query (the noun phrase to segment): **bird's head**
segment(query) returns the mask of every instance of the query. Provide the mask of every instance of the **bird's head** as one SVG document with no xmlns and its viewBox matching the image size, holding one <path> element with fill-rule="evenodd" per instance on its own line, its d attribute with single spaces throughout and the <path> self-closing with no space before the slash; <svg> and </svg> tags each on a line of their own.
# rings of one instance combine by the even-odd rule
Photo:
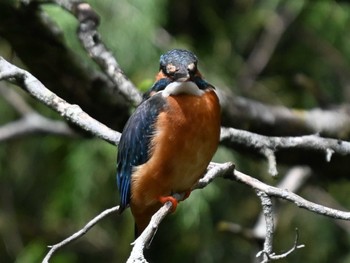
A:
<svg viewBox="0 0 350 263">
<path fill-rule="evenodd" d="M 167 52 L 160 57 L 160 64 L 159 71 L 156 77 L 156 81 L 149 91 L 146 92 L 142 98 L 147 99 L 158 92 L 166 89 L 167 87 L 168 94 L 173 94 L 188 93 L 196 95 L 201 94 L 203 90 L 210 86 L 202 77 L 197 67 L 198 60 L 196 56 L 191 52 L 186 50 L 180 49 L 174 49 Z"/>
<path fill-rule="evenodd" d="M 198 60 L 196 56 L 192 52 L 185 50 L 178 49 L 174 49 L 160 56 L 160 70 L 159 74 L 161 78 L 166 77 L 174 81 L 187 81 L 191 79 L 200 74 L 197 68 L 197 64 Z"/>
</svg>

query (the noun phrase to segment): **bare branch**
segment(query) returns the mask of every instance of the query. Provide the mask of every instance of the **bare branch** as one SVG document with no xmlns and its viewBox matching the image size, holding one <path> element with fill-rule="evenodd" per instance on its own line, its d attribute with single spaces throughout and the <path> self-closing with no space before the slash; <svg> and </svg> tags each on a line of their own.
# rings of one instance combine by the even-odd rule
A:
<svg viewBox="0 0 350 263">
<path fill-rule="evenodd" d="M 296 230 L 296 235 L 294 243 L 292 248 L 286 252 L 278 255 L 274 253 L 272 253 L 270 254 L 265 251 L 264 250 L 259 252 L 256 256 L 257 257 L 261 257 L 259 256 L 264 255 L 264 259 L 263 260 L 261 263 L 266 263 L 271 261 L 278 260 L 285 258 L 297 249 L 303 248 L 306 246 L 303 244 L 298 245 L 299 237 L 299 233 L 297 228 Z"/>
<path fill-rule="evenodd" d="M 300 207 L 315 213 L 326 216 L 338 219 L 350 220 L 350 212 L 346 212 L 326 207 L 309 201 L 286 189 L 282 189 L 268 185 L 250 176 L 236 170 L 228 178 L 227 173 L 232 170 L 232 164 L 230 163 L 219 164 L 215 163 L 211 163 L 210 168 L 203 180 L 209 183 L 216 177 L 225 175 L 225 178 L 232 179 L 249 186 L 258 192 L 260 196 L 264 196 L 263 200 L 264 214 L 267 221 L 269 232 L 265 247 L 268 252 L 268 260 L 273 260 L 274 257 L 279 258 L 289 254 L 296 249 L 304 246 L 302 245 L 295 245 L 291 250 L 284 254 L 276 256 L 272 251 L 273 222 L 271 218 L 272 212 L 270 202 L 265 200 L 270 200 L 270 197 L 275 197 L 290 201 Z M 134 243 L 134 248 L 128 262 L 139 262 L 136 260 L 141 260 L 141 262 L 146 262 L 143 254 L 143 250 L 149 243 L 152 239 L 160 223 L 171 210 L 171 203 L 167 202 L 152 218 L 151 222 L 147 227 L 144 234 L 141 235 Z M 199 184 L 200 188 L 205 185 Z M 266 252 L 264 248 L 262 253 Z M 220 165 L 220 169 L 216 167 Z M 210 179 L 206 179 L 207 175 Z"/>
<path fill-rule="evenodd" d="M 291 192 L 296 192 L 304 185 L 306 181 L 311 175 L 311 169 L 306 166 L 297 166 L 290 169 L 283 177 L 276 187 L 280 189 L 287 189 Z M 266 220 L 263 212 L 262 211 L 254 227 L 251 231 L 253 235 L 254 239 L 259 239 L 263 240 L 266 236 Z M 274 222 L 276 226 L 278 219 L 278 203 L 274 203 Z"/>
<path fill-rule="evenodd" d="M 77 34 L 80 41 L 83 46 L 88 53 L 101 68 L 117 87 L 124 97 L 131 101 L 136 105 L 140 103 L 142 98 L 140 93 L 130 80 L 125 75 L 111 51 L 109 51 L 102 41 L 100 36 L 97 31 L 100 19 L 98 14 L 93 10 L 89 4 L 81 1 L 73 0 L 51 0 L 55 3 L 71 13 L 78 19 L 79 23 Z"/>
<path fill-rule="evenodd" d="M 271 148 L 264 147 L 259 151 L 267 158 L 268 162 L 268 171 L 272 176 L 276 176 L 278 175 L 276 159 L 274 152 Z"/>
<path fill-rule="evenodd" d="M 91 220 L 81 229 L 72 235 L 60 242 L 54 245 L 48 247 L 50 247 L 51 248 L 43 260 L 42 263 L 48 263 L 53 254 L 59 249 L 72 242 L 79 238 L 85 234 L 97 223 L 107 216 L 113 213 L 115 213 L 119 211 L 119 206 L 116 206 L 105 210 Z"/>
<path fill-rule="evenodd" d="M 34 134 L 38 133 L 51 134 L 56 135 L 73 137 L 78 135 L 63 121 L 57 121 L 46 118 L 34 112 L 25 115 L 20 119 L 7 124 L 0 127 L 0 142 L 11 139 L 26 135 Z"/>
<path fill-rule="evenodd" d="M 314 108 L 309 110 L 299 109 L 293 109 L 280 105 L 269 105 L 247 98 L 235 96 L 231 91 L 217 90 L 222 108 L 222 114 L 223 126 L 243 129 L 247 129 L 262 134 L 280 136 L 298 136 L 308 134 L 320 134 L 325 137 L 342 138 L 346 139 L 350 137 L 350 104 L 336 105 L 329 109 Z"/>
<path fill-rule="evenodd" d="M 245 184 L 251 187 L 264 196 L 272 196 L 284 199 L 292 202 L 300 207 L 319 214 L 339 219 L 350 220 L 350 212 L 344 212 L 316 204 L 306 200 L 299 196 L 285 189 L 280 189 L 263 183 L 256 179 L 236 170 L 233 172 L 233 164 L 229 163 L 219 164 L 215 163 L 211 163 L 205 176 L 198 185 L 199 188 L 203 188 L 217 177 L 224 177 L 229 179 L 233 179 L 237 181 Z M 171 202 L 167 202 L 162 207 L 152 218 L 150 223 L 137 240 L 133 243 L 134 247 L 128 260 L 128 262 L 147 262 L 143 255 L 144 248 L 148 246 L 152 240 L 157 230 L 159 225 L 166 216 L 170 213 L 172 206 Z M 86 227 L 70 237 L 56 245 L 53 252 L 49 252 L 43 262 L 47 263 L 49 259 L 55 250 L 83 235 L 89 229 L 100 220 L 100 215 L 87 224 L 88 227 Z M 272 242 L 273 226 L 269 220 L 269 238 L 266 242 L 266 247 Z M 266 206 L 263 204 L 265 210 L 264 215 L 271 214 L 268 202 Z M 183 195 L 176 194 L 173 196 L 179 200 L 183 199 Z M 281 257 L 271 253 L 268 256 L 270 260 L 274 257 Z M 296 246 L 290 251 L 285 255 L 287 255 L 301 246 Z M 118 210 L 117 206 L 114 211 Z M 229 178 L 228 174 L 232 174 Z"/>
<path fill-rule="evenodd" d="M 332 154 L 346 155 L 350 155 L 350 142 L 335 139 L 327 138 L 323 138 L 319 136 L 315 135 L 310 135 L 295 137 L 273 137 L 265 136 L 245 131 L 232 128 L 221 128 L 221 141 L 224 143 L 231 143 L 244 144 L 246 147 L 259 150 L 260 152 L 266 149 L 270 149 L 275 152 L 282 149 L 301 149 L 315 151 L 320 152 L 324 152 L 326 161 L 330 161 Z"/>
<path fill-rule="evenodd" d="M 230 222 L 220 222 L 219 227 L 220 231 L 228 231 L 232 233 L 237 234 L 241 236 L 249 241 L 257 241 L 264 240 L 266 236 L 266 220 L 262 211 L 254 226 L 252 229 L 246 228 L 234 223 Z M 304 166 L 296 166 L 291 169 L 284 175 L 282 180 L 278 183 L 277 187 L 281 189 L 287 189 L 292 192 L 295 192 L 303 186 L 306 180 L 310 177 L 311 173 L 311 168 Z M 278 207 L 276 203 L 274 206 L 274 222 L 276 226 L 278 219 Z M 336 208 L 339 209 L 339 207 Z"/>
<path fill-rule="evenodd" d="M 271 198 L 264 192 L 257 190 L 257 196 L 260 198 L 262 206 L 266 224 L 266 233 L 263 250 L 257 253 L 256 257 L 264 256 L 261 263 L 266 263 L 271 261 L 280 259 L 285 258 L 290 254 L 296 250 L 296 249 L 304 247 L 304 245 L 298 245 L 298 239 L 299 237 L 298 230 L 296 230 L 296 236 L 295 241 L 293 246 L 290 250 L 285 253 L 278 255 L 273 252 L 273 244 L 274 222 L 274 214 L 272 208 L 273 204 Z"/>
<path fill-rule="evenodd" d="M 139 237 L 132 243 L 133 247 L 133 248 L 129 257 L 127 261 L 127 263 L 139 263 L 137 262 L 147 263 L 147 261 L 144 257 L 143 252 L 145 248 L 149 245 L 153 238 L 158 228 L 158 227 L 162 221 L 171 211 L 172 207 L 172 203 L 171 202 L 167 202 L 153 215 L 149 224 Z M 177 195 L 173 197 L 175 197 L 179 200 Z"/>
<path fill-rule="evenodd" d="M 273 241 L 274 225 L 273 214 L 272 205 L 272 201 L 270 197 L 264 192 L 257 190 L 257 196 L 260 198 L 261 202 L 266 225 L 266 232 L 263 250 L 265 255 L 264 256 L 264 260 L 269 258 L 265 256 L 270 254 L 272 253 L 273 249 Z"/>
<path fill-rule="evenodd" d="M 12 122 L 2 126 L 0 126 L 0 142 L 6 140 L 15 138 L 26 135 L 38 133 L 44 133 L 65 136 L 77 136 L 76 132 L 73 131 L 65 121 L 52 120 L 41 115 L 32 109 L 19 94 L 14 91 L 8 87 L 0 85 L 0 93 L 3 97 L 13 108 L 15 110 L 22 115 L 21 119 Z"/>
<path fill-rule="evenodd" d="M 113 144 L 118 144 L 120 136 L 120 133 L 114 131 L 91 117 L 81 109 L 78 105 L 70 104 L 46 88 L 41 82 L 28 72 L 17 67 L 7 62 L 4 58 L 0 57 L 0 80 L 9 80 L 13 81 L 18 85 L 25 90 L 32 96 L 50 108 L 58 112 L 61 116 L 85 130 L 96 136 Z"/>
<path fill-rule="evenodd" d="M 234 164 L 230 162 L 228 162 L 221 164 L 211 162 L 208 167 L 207 169 L 207 173 L 203 176 L 193 188 L 193 190 L 200 189 L 204 188 L 205 187 L 212 182 L 215 178 L 220 177 L 230 177 L 233 172 L 235 168 Z"/>
<path fill-rule="evenodd" d="M 307 185 L 304 191 L 306 197 L 316 200 L 322 200 L 322 204 L 328 206 L 332 207 L 338 210 L 346 210 L 346 208 L 342 205 L 328 192 L 320 187 L 313 186 L 311 185 Z M 335 220 L 335 223 L 341 228 L 349 234 L 350 234 L 350 221 L 339 220 Z"/>
<path fill-rule="evenodd" d="M 307 200 L 292 192 L 286 189 L 280 189 L 280 188 L 268 185 L 250 176 L 236 170 L 235 170 L 233 175 L 233 179 L 239 182 L 247 185 L 251 187 L 255 190 L 258 190 L 266 193 L 267 195 L 283 199 L 289 201 L 293 203 L 299 207 L 318 214 L 330 217 L 335 219 L 350 220 L 350 212 L 341 211 L 317 204 Z"/>
</svg>

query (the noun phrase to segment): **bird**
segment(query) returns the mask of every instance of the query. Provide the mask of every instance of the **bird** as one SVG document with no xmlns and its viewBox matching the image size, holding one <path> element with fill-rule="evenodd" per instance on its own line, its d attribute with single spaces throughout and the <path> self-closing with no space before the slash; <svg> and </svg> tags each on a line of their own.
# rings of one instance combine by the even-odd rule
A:
<svg viewBox="0 0 350 263">
<path fill-rule="evenodd" d="M 156 75 L 155 82 L 148 91 L 144 93 L 142 101 L 128 120 L 122 132 L 118 147 L 117 162 L 117 183 L 120 195 L 120 211 L 130 207 L 135 223 L 135 238 L 141 234 L 149 223 L 154 213 L 166 202 L 171 201 L 174 212 L 179 202 L 172 195 L 176 193 L 185 193 L 186 197 L 190 194 L 192 188 L 201 177 L 205 174 L 207 167 L 216 151 L 219 143 L 220 131 L 220 103 L 214 87 L 203 78 L 197 67 L 198 59 L 191 51 L 180 49 L 173 49 L 160 56 L 159 71 Z"/>
</svg>

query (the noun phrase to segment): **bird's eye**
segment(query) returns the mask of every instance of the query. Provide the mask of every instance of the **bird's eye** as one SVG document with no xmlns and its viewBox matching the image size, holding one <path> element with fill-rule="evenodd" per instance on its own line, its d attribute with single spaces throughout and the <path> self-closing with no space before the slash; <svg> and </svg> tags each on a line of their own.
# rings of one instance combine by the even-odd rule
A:
<svg viewBox="0 0 350 263">
<path fill-rule="evenodd" d="M 196 68 L 196 65 L 194 63 L 190 63 L 192 64 L 189 64 L 187 68 L 189 72 L 195 72 Z"/>
</svg>

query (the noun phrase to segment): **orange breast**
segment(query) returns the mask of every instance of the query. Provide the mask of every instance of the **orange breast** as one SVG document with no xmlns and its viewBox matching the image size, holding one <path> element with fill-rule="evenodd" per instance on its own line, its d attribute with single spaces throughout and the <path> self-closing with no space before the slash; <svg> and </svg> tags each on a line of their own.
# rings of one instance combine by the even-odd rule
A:
<svg viewBox="0 0 350 263">
<path fill-rule="evenodd" d="M 189 191 L 192 187 L 204 173 L 206 168 L 217 148 L 219 140 L 220 130 L 220 108 L 217 96 L 213 90 L 208 90 L 201 96 L 197 96 L 181 94 L 181 95 L 167 97 L 168 107 L 165 111 L 161 113 L 155 125 L 157 132 L 151 142 L 151 157 L 148 162 L 136 168 L 132 178 L 131 209 L 133 210 L 157 204 L 159 196 L 167 196 L 177 192 Z"/>
<path fill-rule="evenodd" d="M 146 163 L 135 168 L 132 178 L 130 208 L 135 219 L 138 234 L 140 234 L 148 224 L 152 216 L 160 207 L 159 197 L 171 195 L 173 193 L 188 192 L 204 173 L 206 168 L 217 148 L 219 140 L 220 130 L 220 108 L 217 96 L 213 90 L 208 90 L 201 96 L 187 95 L 167 96 L 168 108 L 160 114 L 155 124 L 156 132 L 151 142 L 151 157 Z"/>
</svg>

